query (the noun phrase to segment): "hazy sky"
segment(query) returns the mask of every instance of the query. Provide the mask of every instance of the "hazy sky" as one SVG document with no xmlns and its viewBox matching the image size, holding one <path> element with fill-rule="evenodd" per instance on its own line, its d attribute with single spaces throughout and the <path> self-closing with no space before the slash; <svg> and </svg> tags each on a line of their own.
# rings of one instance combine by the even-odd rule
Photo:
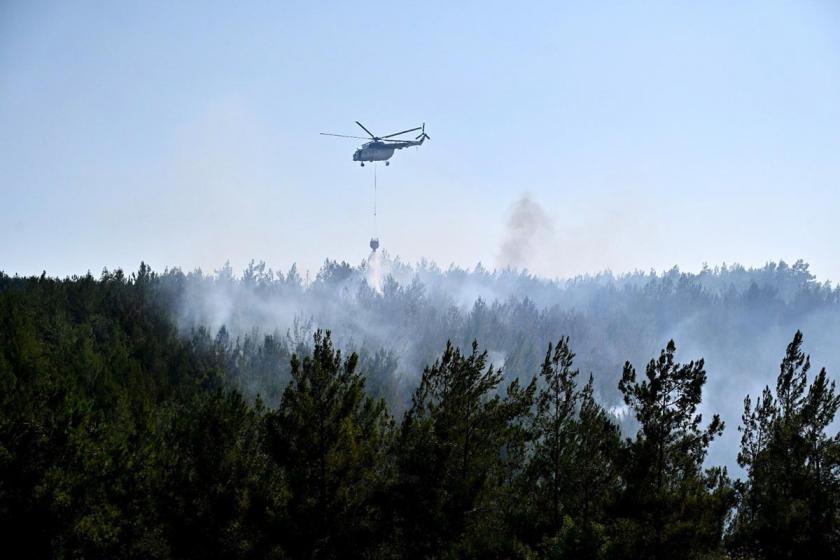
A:
<svg viewBox="0 0 840 560">
<path fill-rule="evenodd" d="M 8 273 L 73 274 L 121 266 L 135 271 L 141 259 L 155 267 L 216 269 L 228 259 L 237 270 L 253 257 L 283 270 L 293 263 L 315 270 L 325 257 L 361 262 L 372 232 L 372 165 L 363 169 L 350 160 L 356 141 L 318 136 L 320 131 L 357 135 L 356 118 L 381 135 L 425 123 L 432 140 L 421 148 L 399 151 L 388 168 L 379 167 L 379 232 L 384 248 L 411 261 L 426 257 L 444 265 L 508 265 L 510 244 L 521 239 L 522 208 L 534 210 L 536 229 L 516 262 L 542 274 L 561 276 L 604 269 L 699 268 L 705 262 L 759 265 L 769 260 L 805 258 L 821 279 L 840 279 L 840 4 L 834 0 L 655 2 L 294 2 L 34 2 L 5 0 L 0 7 L 0 268 Z"/>
</svg>

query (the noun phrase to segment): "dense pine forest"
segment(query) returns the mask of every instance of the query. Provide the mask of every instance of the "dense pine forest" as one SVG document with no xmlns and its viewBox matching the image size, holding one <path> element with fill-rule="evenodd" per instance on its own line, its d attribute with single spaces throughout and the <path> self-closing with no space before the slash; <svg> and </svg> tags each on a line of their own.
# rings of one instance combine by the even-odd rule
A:
<svg viewBox="0 0 840 560">
<path fill-rule="evenodd" d="M 328 261 L 315 278 L 302 278 L 294 268 L 281 274 L 254 262 L 238 277 L 227 267 L 211 275 L 170 270 L 155 274 L 145 263 L 135 274 L 115 271 L 64 279 L 0 275 L 0 525 L 5 549 L 29 558 L 573 558 L 593 559 L 836 558 L 840 553 L 840 437 L 835 419 L 840 403 L 834 382 L 840 349 L 840 290 L 816 281 L 804 263 L 706 269 L 695 275 L 673 271 L 546 281 L 521 272 L 411 266 L 377 256 L 357 267 Z"/>
</svg>

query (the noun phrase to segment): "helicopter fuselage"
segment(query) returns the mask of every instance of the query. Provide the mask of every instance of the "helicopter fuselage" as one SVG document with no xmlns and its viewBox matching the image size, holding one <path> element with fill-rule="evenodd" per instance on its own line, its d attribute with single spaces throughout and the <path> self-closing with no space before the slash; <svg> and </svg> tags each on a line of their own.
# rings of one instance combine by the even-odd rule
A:
<svg viewBox="0 0 840 560">
<path fill-rule="evenodd" d="M 426 138 L 422 138 L 417 141 L 383 142 L 379 141 L 368 142 L 354 152 L 353 157 L 353 161 L 366 162 L 385 161 L 391 158 L 396 150 L 412 146 L 420 146 Z"/>
<path fill-rule="evenodd" d="M 353 155 L 353 161 L 368 162 L 385 161 L 391 158 L 394 153 L 394 147 L 382 142 L 370 142 L 355 151 Z"/>
</svg>

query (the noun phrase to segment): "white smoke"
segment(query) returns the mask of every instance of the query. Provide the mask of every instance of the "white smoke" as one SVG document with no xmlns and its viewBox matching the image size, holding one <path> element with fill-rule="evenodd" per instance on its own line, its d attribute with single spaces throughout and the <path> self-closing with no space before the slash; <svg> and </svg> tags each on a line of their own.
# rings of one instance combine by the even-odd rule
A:
<svg viewBox="0 0 840 560">
<path fill-rule="evenodd" d="M 489 361 L 504 368 L 506 375 L 528 379 L 536 373 L 547 343 L 569 334 L 577 365 L 584 374 L 593 373 L 600 400 L 621 425 L 632 421 L 615 387 L 625 360 L 629 360 L 640 372 L 670 339 L 675 339 L 680 362 L 705 357 L 708 378 L 701 410 L 705 418 L 719 412 L 728 424 L 723 437 L 713 443 L 709 457 L 710 464 L 728 464 L 734 473 L 740 411 L 745 394 L 756 395 L 765 384 L 773 385 L 785 347 L 797 329 L 802 330 L 815 365 L 825 365 L 833 379 L 837 378 L 840 350 L 836 342 L 840 327 L 840 289 L 816 282 L 804 263 L 771 263 L 760 269 L 726 266 L 692 274 L 673 269 L 663 273 L 604 274 L 558 281 L 507 270 L 440 268 L 430 262 L 409 265 L 379 249 L 357 266 L 328 261 L 313 281 L 303 280 L 294 267 L 284 274 L 254 263 L 238 278 L 227 266 L 212 275 L 172 271 L 164 277 L 180 325 L 186 333 L 202 325 L 214 332 L 224 325 L 232 337 L 288 332 L 293 342 L 305 342 L 315 328 L 331 329 L 337 344 L 344 349 L 393 352 L 397 364 L 392 372 L 405 396 L 411 391 L 424 367 L 438 357 L 447 340 L 466 348 L 476 337 L 481 347 L 490 350 Z M 531 258 L 515 252 L 553 229 L 544 223 L 545 213 L 532 201 L 517 205 L 514 231 L 519 231 L 520 245 L 508 249 L 508 259 Z M 516 225 L 527 216 L 527 223 L 542 223 L 537 229 Z"/>
</svg>

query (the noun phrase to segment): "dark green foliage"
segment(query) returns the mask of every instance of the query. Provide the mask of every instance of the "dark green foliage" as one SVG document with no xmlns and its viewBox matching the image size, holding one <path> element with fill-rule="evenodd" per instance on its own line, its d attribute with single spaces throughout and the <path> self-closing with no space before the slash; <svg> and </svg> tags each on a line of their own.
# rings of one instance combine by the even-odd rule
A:
<svg viewBox="0 0 840 560">
<path fill-rule="evenodd" d="M 702 416 L 696 413 L 706 376 L 703 359 L 683 365 L 675 361 L 676 346 L 671 340 L 658 359 L 648 362 L 643 380 L 638 382 L 635 369 L 628 361 L 618 388 L 641 426 L 636 438 L 629 441 L 624 461 L 625 487 L 616 512 L 624 519 L 629 533 L 615 552 L 619 556 L 657 558 L 689 558 L 716 550 L 722 538 L 723 520 L 731 505 L 731 489 L 725 471 L 713 470 L 704 474 L 701 469 L 710 442 L 723 431 L 723 423 L 716 414 L 708 426 L 702 427 Z"/>
<path fill-rule="evenodd" d="M 269 472 L 259 451 L 261 408 L 244 402 L 237 394 L 220 392 L 227 375 L 226 354 L 203 329 L 181 337 L 155 295 L 155 277 L 144 264 L 137 275 L 127 278 L 121 272 L 104 274 L 98 282 L 89 276 L 65 281 L 0 279 L 0 530 L 9 549 L 29 551 L 34 557 L 232 557 L 269 550 L 264 527 L 252 519 L 271 521 L 272 502 L 285 499 L 278 473 Z"/>
<path fill-rule="evenodd" d="M 522 331 L 506 362 L 525 371 L 506 378 L 474 341 L 466 353 L 451 343 L 418 380 L 397 376 L 399 355 L 366 347 L 343 355 L 328 332 L 312 331 L 309 321 L 297 320 L 286 335 L 176 327 L 174 310 L 184 303 L 183 284 L 198 280 L 171 271 L 164 280 L 143 264 L 135 275 L 112 272 L 64 280 L 0 276 L 0 529 L 4 550 L 40 558 L 724 558 L 726 551 L 757 558 L 837 558 L 840 532 L 840 436 L 831 434 L 840 399 L 825 369 L 809 381 L 810 360 L 801 352 L 801 333 L 790 344 L 773 392 L 768 387 L 754 405 L 746 398 L 740 462 L 748 477 L 733 486 L 724 468 L 703 468 L 709 444 L 724 428 L 717 416 L 706 426 L 697 411 L 706 377 L 703 360 L 679 365 L 671 342 L 639 380 L 628 362 L 618 387 L 639 425 L 636 436 L 623 442 L 615 418 L 601 406 L 593 375 L 581 382 L 568 337 L 550 345 L 540 368 L 535 352 L 544 343 Z M 423 335 L 412 348 L 439 352 L 450 320 L 461 320 L 454 306 L 444 321 L 419 305 L 422 286 L 402 287 L 390 281 L 385 289 L 404 315 L 435 324 L 435 336 Z M 242 280 L 257 298 L 304 290 L 295 270 L 280 279 L 253 264 Z M 491 339 L 504 329 L 493 307 L 477 301 L 463 331 Z M 347 284 L 352 268 L 327 265 L 309 295 Z M 520 323 L 541 320 L 532 302 L 514 308 Z M 228 268 L 213 280 L 223 289 L 236 288 Z M 385 301 L 368 291 L 357 295 L 374 307 Z M 396 426 L 390 410 L 403 415 Z"/>
<path fill-rule="evenodd" d="M 749 396 L 745 399 L 742 432 L 742 447 L 737 460 L 748 472 L 747 480 L 739 484 L 741 502 L 730 539 L 734 548 L 767 559 L 796 558 L 834 558 L 840 554 L 840 435 L 829 436 L 828 431 L 840 406 L 834 380 L 829 382 L 825 368 L 807 385 L 811 359 L 801 351 L 803 336 L 797 331 L 782 361 L 774 395 L 767 386 L 753 407 Z"/>
<path fill-rule="evenodd" d="M 187 405 L 172 405 L 161 411 L 141 482 L 146 483 L 145 492 L 154 499 L 148 506 L 155 514 L 154 535 L 144 535 L 144 545 L 156 537 L 155 548 L 148 552 L 156 555 L 162 552 L 177 558 L 238 557 L 263 557 L 280 555 L 279 529 L 285 516 L 288 489 L 281 471 L 273 467 L 263 449 L 261 424 L 263 413 L 262 405 L 249 406 L 237 392 L 199 394 Z"/>
<path fill-rule="evenodd" d="M 531 530 L 524 539 L 549 557 L 598 558 L 605 556 L 607 546 L 606 527 L 609 520 L 605 517 L 606 509 L 614 500 L 620 481 L 616 463 L 621 444 L 618 428 L 595 400 L 592 376 L 581 389 L 575 381 L 579 373 L 573 366 L 574 356 L 566 336 L 560 339 L 555 347 L 550 343 L 540 374 L 541 388 L 538 395 L 533 427 L 534 448 L 526 475 L 529 500 L 533 505 Z"/>
<path fill-rule="evenodd" d="M 572 368 L 574 356 L 569 346 L 569 338 L 561 338 L 553 350 L 550 343 L 540 374 L 543 388 L 538 395 L 534 427 L 537 440 L 532 466 L 535 475 L 536 493 L 541 510 L 549 512 L 549 529 L 552 534 L 559 531 L 563 517 L 561 506 L 567 505 L 562 498 L 572 493 L 577 481 L 566 475 L 572 471 L 575 461 L 576 415 L 580 396 L 577 392 L 576 378 L 579 372 Z"/>
<path fill-rule="evenodd" d="M 396 511 L 399 535 L 404 544 L 403 556 L 421 558 L 457 548 L 471 531 L 481 530 L 482 520 L 488 512 L 482 498 L 491 494 L 494 470 L 498 466 L 507 424 L 507 413 L 513 409 L 495 391 L 502 379 L 501 371 L 486 364 L 487 353 L 480 353 L 475 343 L 467 356 L 448 343 L 443 356 L 424 372 L 400 431 L 397 450 Z"/>
<path fill-rule="evenodd" d="M 293 558 L 346 558 L 365 557 L 381 537 L 385 525 L 378 506 L 389 475 L 385 456 L 392 425 L 383 400 L 376 401 L 364 394 L 365 380 L 356 369 L 358 359 L 355 354 L 344 360 L 331 343 L 330 332 L 315 332 L 313 354 L 304 358 L 292 357 L 291 367 L 292 383 L 286 388 L 279 409 L 265 416 L 267 448 L 272 459 L 282 470 L 293 492 L 288 505 L 288 516 L 282 531 L 287 535 L 287 550 Z"/>
</svg>

